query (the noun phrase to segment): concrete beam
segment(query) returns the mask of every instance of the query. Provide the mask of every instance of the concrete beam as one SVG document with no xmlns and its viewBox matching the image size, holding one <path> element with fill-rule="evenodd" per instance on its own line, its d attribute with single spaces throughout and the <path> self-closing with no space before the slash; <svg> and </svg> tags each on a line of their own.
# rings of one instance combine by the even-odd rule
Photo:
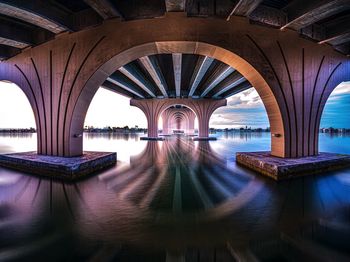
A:
<svg viewBox="0 0 350 262">
<path fill-rule="evenodd" d="M 166 6 L 164 0 L 155 0 L 139 1 L 141 0 L 133 1 L 120 1 L 112 0 L 116 7 L 124 17 L 125 20 L 143 19 L 160 17 L 164 16 L 164 14 L 166 10 Z"/>
<path fill-rule="evenodd" d="M 56 34 L 65 31 L 73 31 L 73 28 L 71 20 L 71 14 L 64 10 L 52 4 L 47 1 L 39 0 L 28 0 L 24 1 L 20 0 L 0 0 L 0 14 L 12 17 L 29 23 L 45 29 L 52 32 Z"/>
<path fill-rule="evenodd" d="M 234 95 L 244 91 L 253 87 L 252 86 L 248 81 L 243 81 L 243 82 L 239 84 L 234 88 L 230 89 L 224 93 L 221 94 L 222 99 L 223 98 L 227 98 Z"/>
<path fill-rule="evenodd" d="M 151 97 L 156 97 L 153 88 L 150 84 L 134 66 L 130 64 L 129 64 L 120 68 L 119 71 L 135 83 L 143 90 L 148 93 Z"/>
<path fill-rule="evenodd" d="M 30 45 L 28 42 L 24 42 L 11 39 L 5 38 L 0 36 L 0 44 L 3 45 L 4 45 L 20 49 L 22 49 Z"/>
<path fill-rule="evenodd" d="M 341 34 L 330 37 L 319 42 L 319 44 L 329 43 L 333 45 L 340 45 L 345 43 L 350 42 L 350 30 L 349 32 L 345 32 Z"/>
<path fill-rule="evenodd" d="M 182 59 L 182 54 L 180 53 L 176 53 L 172 54 L 174 72 L 175 86 L 176 93 L 176 97 L 180 97 L 181 95 L 181 77 Z"/>
<path fill-rule="evenodd" d="M 285 12 L 281 11 L 281 10 L 262 5 L 259 5 L 249 16 L 250 22 L 255 23 L 262 25 L 265 25 L 274 27 L 279 28 L 284 25 L 286 24 L 287 18 Z"/>
<path fill-rule="evenodd" d="M 184 12 L 185 10 L 186 4 L 186 0 L 165 0 L 166 10 L 168 12 Z"/>
<path fill-rule="evenodd" d="M 52 35 L 48 33 L 48 32 L 27 24 L 18 21 L 10 18 L 0 17 L 0 44 L 6 45 L 18 48 L 24 48 L 30 45 L 38 44 L 44 41 L 49 39 Z"/>
<path fill-rule="evenodd" d="M 124 18 L 122 15 L 114 5 L 108 0 L 85 0 L 83 1 L 87 4 L 92 8 L 104 19 L 108 19 L 116 17 L 121 17 L 123 20 Z"/>
<path fill-rule="evenodd" d="M 200 96 L 200 97 L 204 97 L 217 85 L 232 73 L 236 70 L 227 65 L 222 65 L 224 66 L 219 67 L 217 71 L 210 77 L 206 87 Z"/>
<path fill-rule="evenodd" d="M 156 84 L 163 95 L 166 99 L 168 97 L 167 90 L 167 85 L 163 75 L 159 66 L 155 58 L 147 56 L 139 58 L 139 60 L 147 72 L 149 73 L 153 80 Z"/>
<path fill-rule="evenodd" d="M 232 73 L 222 81 L 213 88 L 207 95 L 209 97 L 214 97 L 218 93 L 222 94 L 223 93 L 232 87 L 233 87 L 232 85 L 243 77 L 238 71 L 235 71 Z M 225 91 L 221 91 L 224 89 L 225 89 Z"/>
<path fill-rule="evenodd" d="M 229 21 L 231 16 L 233 15 L 244 16 L 249 16 L 259 5 L 262 1 L 263 0 L 239 0 L 235 6 L 234 7 L 230 14 L 227 18 L 227 21 Z"/>
<path fill-rule="evenodd" d="M 92 8 L 88 8 L 88 9 L 83 10 L 76 13 L 75 12 L 72 18 L 74 27 L 74 30 L 78 31 L 88 28 L 86 27 L 91 27 L 96 26 L 102 23 L 104 21 L 103 20 Z"/>
<path fill-rule="evenodd" d="M 326 37 L 319 41 L 319 44 L 328 43 L 335 45 L 340 45 L 350 41 L 350 15 L 340 17 L 322 25 L 326 28 Z"/>
<path fill-rule="evenodd" d="M 191 85 L 190 91 L 188 96 L 191 97 L 194 93 L 207 71 L 214 60 L 215 59 L 206 56 L 204 58 L 200 57 L 195 68 L 194 72 L 192 77 L 190 87 Z"/>
<path fill-rule="evenodd" d="M 336 50 L 348 56 L 349 58 L 350 54 L 350 42 L 348 43 L 347 43 L 339 45 L 333 46 L 335 50 Z"/>
<path fill-rule="evenodd" d="M 121 80 L 116 78 L 116 77 L 111 76 L 106 80 L 118 86 L 135 95 L 140 98 L 145 98 L 141 93 L 137 91 L 134 87 L 123 81 L 119 81 Z"/>
<path fill-rule="evenodd" d="M 281 27 L 281 29 L 290 28 L 296 30 L 298 30 L 321 20 L 346 10 L 350 9 L 350 1 L 346 0 L 310 0 L 312 1 L 297 0 L 288 5 L 285 10 L 288 15 L 288 23 Z"/>
<path fill-rule="evenodd" d="M 0 61 L 6 59 L 19 53 L 20 51 L 20 49 L 12 47 L 5 45 L 0 45 Z"/>
<path fill-rule="evenodd" d="M 213 95 L 214 98 L 217 98 L 222 94 L 232 89 L 234 89 L 240 84 L 246 81 L 246 80 L 243 76 L 238 73 L 239 74 L 232 74 L 226 79 L 220 83 L 217 87 L 218 87 Z"/>
<path fill-rule="evenodd" d="M 113 83 L 107 79 L 100 87 L 108 90 L 119 94 L 125 96 L 129 98 L 140 98 L 140 97 L 133 93 L 123 88 L 116 84 L 117 81 L 114 81 Z"/>
<path fill-rule="evenodd" d="M 320 41 L 326 38 L 326 31 L 325 27 L 316 23 L 315 23 L 300 29 L 299 31 L 300 35 L 307 38 L 312 39 L 316 41 Z"/>
</svg>

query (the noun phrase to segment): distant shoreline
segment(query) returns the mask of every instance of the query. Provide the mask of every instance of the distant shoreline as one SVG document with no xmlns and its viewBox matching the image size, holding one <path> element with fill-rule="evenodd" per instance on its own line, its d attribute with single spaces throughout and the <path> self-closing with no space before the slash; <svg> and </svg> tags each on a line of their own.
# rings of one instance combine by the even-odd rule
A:
<svg viewBox="0 0 350 262">
<path fill-rule="evenodd" d="M 16 134 L 21 133 L 36 133 L 36 129 L 34 128 L 25 128 L 21 129 L 9 128 L 7 129 L 0 129 L 0 133 L 4 133 L 7 134 L 12 133 Z"/>
<path fill-rule="evenodd" d="M 130 134 L 147 133 L 147 129 L 135 127 L 136 128 L 122 127 L 109 127 L 105 128 L 85 128 L 83 133 L 92 134 Z M 227 128 L 223 129 L 215 128 L 210 128 L 210 133 L 222 132 L 227 133 L 235 132 L 246 133 L 259 133 L 263 132 L 268 133 L 270 132 L 270 128 L 254 128 L 256 129 L 245 127 L 246 128 Z M 36 128 L 22 128 L 18 129 L 14 128 L 0 129 L 0 134 L 31 134 L 36 133 Z M 320 128 L 319 133 L 340 134 L 350 134 L 350 129 L 346 128 L 335 128 L 329 127 L 331 128 Z"/>
</svg>

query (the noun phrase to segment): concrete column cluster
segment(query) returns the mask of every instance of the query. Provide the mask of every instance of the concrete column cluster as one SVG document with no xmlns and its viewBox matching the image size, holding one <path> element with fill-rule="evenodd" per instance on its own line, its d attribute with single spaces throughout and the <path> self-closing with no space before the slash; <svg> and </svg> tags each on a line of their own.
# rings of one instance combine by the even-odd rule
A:
<svg viewBox="0 0 350 262">
<path fill-rule="evenodd" d="M 196 115 L 195 114 L 192 110 L 186 107 L 177 108 L 175 107 L 170 107 L 163 112 L 161 116 L 162 118 L 163 123 L 162 132 L 163 135 L 168 135 L 172 134 L 172 130 L 176 129 L 179 130 L 183 130 L 185 134 L 192 135 L 194 134 L 194 123 Z"/>
<path fill-rule="evenodd" d="M 226 99 L 203 99 L 181 98 L 170 98 L 166 99 L 131 99 L 130 104 L 137 107 L 143 111 L 147 119 L 148 127 L 148 138 L 158 138 L 158 122 L 160 117 L 164 115 L 163 124 L 164 133 L 169 134 L 169 128 L 174 120 L 179 119 L 181 128 L 181 119 L 183 119 L 189 133 L 194 131 L 194 120 L 197 115 L 199 125 L 198 136 L 200 138 L 209 138 L 209 121 L 212 114 L 216 109 L 227 104 Z M 186 108 L 171 108 L 176 105 L 180 105 Z"/>
</svg>

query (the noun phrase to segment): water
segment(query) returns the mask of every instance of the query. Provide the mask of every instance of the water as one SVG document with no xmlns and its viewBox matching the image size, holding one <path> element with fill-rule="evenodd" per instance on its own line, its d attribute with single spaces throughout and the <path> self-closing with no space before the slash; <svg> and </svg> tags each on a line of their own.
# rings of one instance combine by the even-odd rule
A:
<svg viewBox="0 0 350 262">
<path fill-rule="evenodd" d="M 63 261 L 234 261 L 239 259 L 269 261 L 347 261 L 350 250 L 350 169 L 305 177 L 278 183 L 235 165 L 235 152 L 269 150 L 270 133 L 217 133 L 218 140 L 209 142 L 194 142 L 183 137 L 157 142 L 140 141 L 137 135 L 84 134 L 84 150 L 117 151 L 118 161 L 116 166 L 98 175 L 76 183 L 66 183 L 32 176 L 0 168 L 0 260 Z M 1 153 L 35 150 L 36 142 L 35 135 L 0 135 Z M 320 150 L 342 153 L 350 153 L 349 136 L 332 136 L 321 133 Z"/>
</svg>

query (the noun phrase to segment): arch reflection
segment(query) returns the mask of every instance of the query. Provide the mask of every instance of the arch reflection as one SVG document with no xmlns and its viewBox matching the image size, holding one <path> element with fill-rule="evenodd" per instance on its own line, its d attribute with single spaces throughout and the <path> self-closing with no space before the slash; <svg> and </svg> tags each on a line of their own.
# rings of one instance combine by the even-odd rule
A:
<svg viewBox="0 0 350 262">
<path fill-rule="evenodd" d="M 217 218 L 231 214 L 246 204 L 258 194 L 263 182 L 246 173 L 241 173 L 226 166 L 226 160 L 214 153 L 208 141 L 200 141 L 196 142 L 183 136 L 176 136 L 162 142 L 148 141 L 144 150 L 138 155 L 130 158 L 130 164 L 116 169 L 114 174 L 102 177 L 108 188 L 113 189 L 120 201 L 127 201 L 130 205 L 142 210 L 178 220 L 188 220 L 189 216 L 197 215 L 203 220 Z"/>
</svg>

